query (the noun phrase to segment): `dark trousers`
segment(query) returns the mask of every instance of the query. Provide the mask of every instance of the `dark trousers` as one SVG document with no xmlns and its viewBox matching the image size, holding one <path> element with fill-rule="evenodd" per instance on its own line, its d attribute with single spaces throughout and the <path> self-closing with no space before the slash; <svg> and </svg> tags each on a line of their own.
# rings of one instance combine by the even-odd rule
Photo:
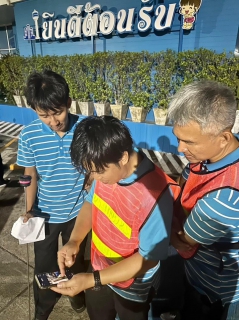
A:
<svg viewBox="0 0 239 320">
<path fill-rule="evenodd" d="M 61 234 L 63 246 L 69 239 L 75 223 L 76 218 L 64 223 L 57 224 L 45 223 L 45 230 L 46 236 L 44 240 L 34 243 L 35 261 L 35 274 L 39 273 L 48 272 L 53 272 L 59 269 L 57 262 L 57 256 L 59 236 Z M 36 311 L 36 315 L 37 319 L 42 320 L 46 320 L 53 309 L 54 306 L 59 299 L 61 294 L 56 293 L 49 289 L 40 289 L 34 279 L 33 285 L 35 304 Z M 80 247 L 80 251 L 76 258 L 74 265 L 70 268 L 73 273 L 85 272 L 84 263 L 84 254 L 85 250 L 86 238 Z M 83 292 L 78 295 L 74 297 L 75 300 L 84 299 L 84 294 Z"/>
<path fill-rule="evenodd" d="M 3 181 L 4 169 L 3 163 L 2 160 L 1 153 L 0 156 L 0 182 Z"/>
<path fill-rule="evenodd" d="M 184 320 L 223 320 L 227 319 L 227 312 L 228 306 L 224 307 L 222 306 L 221 299 L 211 304 L 209 300 L 206 295 L 202 295 L 188 283 L 188 282 L 185 278 L 185 288 L 184 305 L 183 309 L 181 313 L 181 319 Z"/>
<path fill-rule="evenodd" d="M 147 302 L 141 303 L 128 300 L 123 298 L 119 295 L 114 292 L 111 288 L 107 286 L 102 286 L 101 290 L 97 291 L 91 290 L 93 289 L 88 289 L 85 291 L 86 305 L 90 320 L 115 320 L 116 314 L 118 314 L 120 320 L 148 320 L 148 312 L 150 308 L 150 303 L 153 296 L 150 292 L 149 297 Z"/>
</svg>

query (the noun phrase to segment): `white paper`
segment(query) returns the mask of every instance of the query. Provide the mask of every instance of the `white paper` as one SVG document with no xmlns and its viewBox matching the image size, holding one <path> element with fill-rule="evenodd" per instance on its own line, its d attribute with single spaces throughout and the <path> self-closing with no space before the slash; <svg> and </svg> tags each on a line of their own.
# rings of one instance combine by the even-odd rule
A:
<svg viewBox="0 0 239 320">
<path fill-rule="evenodd" d="M 23 244 L 35 242 L 40 241 L 45 239 L 45 218 L 35 217 L 28 219 L 28 221 L 24 223 L 23 221 L 24 217 L 21 216 L 13 225 L 11 232 L 12 236 L 19 240 L 19 244 Z"/>
</svg>

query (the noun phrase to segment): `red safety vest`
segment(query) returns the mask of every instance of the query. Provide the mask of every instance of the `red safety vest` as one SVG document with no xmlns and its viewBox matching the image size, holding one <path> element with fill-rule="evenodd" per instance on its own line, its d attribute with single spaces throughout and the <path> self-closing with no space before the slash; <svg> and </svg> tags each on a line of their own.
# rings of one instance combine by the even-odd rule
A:
<svg viewBox="0 0 239 320">
<path fill-rule="evenodd" d="M 213 191 L 219 190 L 225 188 L 229 188 L 239 190 L 239 160 L 234 163 L 215 171 L 207 172 L 202 171 L 202 164 L 200 163 L 196 165 L 190 165 L 190 173 L 187 181 L 182 192 L 181 203 L 185 212 L 186 216 L 184 219 L 183 223 L 185 222 L 186 218 L 191 212 L 197 202 L 201 199 L 207 194 Z M 193 257 L 197 252 L 200 246 L 199 244 L 194 247 L 192 251 L 178 251 L 181 256 L 185 259 L 189 259 Z"/>
<path fill-rule="evenodd" d="M 92 233 L 91 259 L 94 270 L 101 270 L 106 268 L 111 265 L 131 256 L 139 250 L 139 233 L 141 228 L 152 212 L 163 191 L 170 185 L 172 190 L 175 201 L 180 193 L 180 187 L 156 166 L 155 169 L 147 173 L 134 183 L 127 185 L 113 184 L 115 185 L 107 185 L 97 181 L 95 187 L 92 205 L 93 205 Z M 134 282 L 134 278 L 130 280 L 112 284 L 121 288 L 127 288 Z"/>
</svg>

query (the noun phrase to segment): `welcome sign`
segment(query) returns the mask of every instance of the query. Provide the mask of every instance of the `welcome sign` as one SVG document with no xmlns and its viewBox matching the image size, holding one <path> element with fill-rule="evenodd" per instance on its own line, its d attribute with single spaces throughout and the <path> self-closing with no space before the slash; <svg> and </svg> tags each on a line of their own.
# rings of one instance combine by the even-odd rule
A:
<svg viewBox="0 0 239 320">
<path fill-rule="evenodd" d="M 32 18 L 35 24 L 35 34 L 33 33 L 33 29 L 28 23 L 24 29 L 24 40 L 47 40 L 73 38 L 93 37 L 99 34 L 106 35 L 111 35 L 115 30 L 120 34 L 133 33 L 135 24 L 135 15 L 138 14 L 138 20 L 136 24 L 138 32 L 146 32 L 151 28 L 156 31 L 161 31 L 167 29 L 171 29 L 176 9 L 176 3 L 169 4 L 168 8 L 162 4 L 156 6 L 150 4 L 151 0 L 140 0 L 145 5 L 137 13 L 135 8 L 131 8 L 126 11 L 125 9 L 120 9 L 116 16 L 112 11 L 106 11 L 102 12 L 100 4 L 92 5 L 90 1 L 83 5 L 69 6 L 66 11 L 69 16 L 68 18 L 59 19 L 55 18 L 55 13 L 45 12 L 40 16 L 38 11 L 34 10 L 32 13 Z M 42 24 L 40 27 L 39 18 L 44 19 Z M 200 0 L 187 0 L 187 3 Z M 194 16 L 197 11 L 192 14 Z M 41 27 L 41 35 L 39 30 Z"/>
</svg>

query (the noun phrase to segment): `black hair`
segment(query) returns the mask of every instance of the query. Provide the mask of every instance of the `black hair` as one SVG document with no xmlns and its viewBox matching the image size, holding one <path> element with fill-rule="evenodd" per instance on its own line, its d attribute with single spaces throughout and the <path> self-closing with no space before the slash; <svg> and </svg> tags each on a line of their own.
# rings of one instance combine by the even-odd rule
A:
<svg viewBox="0 0 239 320">
<path fill-rule="evenodd" d="M 54 72 L 50 70 L 46 70 L 41 73 L 35 72 L 28 77 L 27 84 L 25 91 L 27 102 L 31 107 L 31 108 L 35 110 L 39 108 L 45 111 L 56 111 L 61 110 L 63 106 L 67 106 L 69 97 L 69 88 L 67 83 L 65 79 L 61 75 Z"/>
<path fill-rule="evenodd" d="M 119 120 L 111 116 L 103 116 L 99 117 L 91 116 L 82 120 L 76 127 L 70 149 L 71 157 L 73 165 L 81 172 L 84 170 L 91 172 L 93 164 L 95 172 L 100 172 L 111 163 L 118 164 L 122 157 L 124 152 L 127 151 L 130 156 L 133 152 L 133 141 L 129 129 Z"/>
</svg>

